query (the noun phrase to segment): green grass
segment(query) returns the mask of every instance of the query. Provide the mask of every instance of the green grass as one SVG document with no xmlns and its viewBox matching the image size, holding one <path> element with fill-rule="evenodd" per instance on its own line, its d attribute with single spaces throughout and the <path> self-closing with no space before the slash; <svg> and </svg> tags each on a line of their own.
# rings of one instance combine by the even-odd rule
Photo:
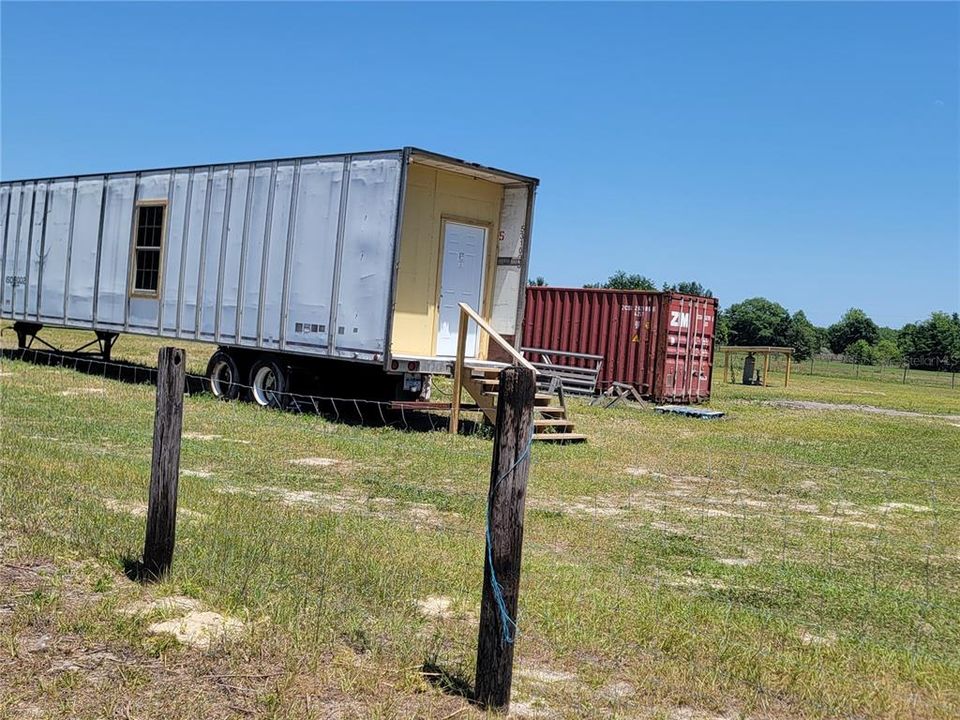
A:
<svg viewBox="0 0 960 720">
<path fill-rule="evenodd" d="M 732 716 L 952 718 L 960 714 L 960 427 L 960 390 L 796 373 L 788 389 L 715 384 L 713 407 L 729 414 L 715 423 L 658 415 L 632 408 L 573 406 L 573 419 L 591 439 L 587 446 L 535 446 L 527 503 L 515 698 L 559 717 L 669 717 L 679 708 Z M 264 411 L 198 394 L 185 402 L 180 511 L 173 575 L 154 592 L 185 594 L 248 622 L 249 635 L 222 655 L 231 666 L 262 655 L 278 666 L 278 681 L 243 696 L 263 716 L 311 717 L 301 698 L 315 685 L 321 698 L 336 695 L 344 715 L 360 717 L 444 717 L 462 706 L 424 681 L 420 668 L 426 661 L 472 679 L 482 570 L 483 522 L 491 447 L 488 439 L 340 424 L 321 417 Z M 40 557 L 67 569 L 84 560 L 84 581 L 97 601 L 72 609 L 61 586 L 23 606 L 24 620 L 7 635 L 54 616 L 66 618 L 62 631 L 185 662 L 193 652 L 147 634 L 144 625 L 116 612 L 124 604 L 122 561 L 141 550 L 143 518 L 105 508 L 105 499 L 131 507 L 144 503 L 149 470 L 154 389 L 66 370 L 4 359 L 0 381 L 0 540 L 7 538 L 4 562 Z M 796 410 L 769 404 L 777 399 L 862 404 L 943 417 L 886 416 L 841 410 Z M 158 341 L 124 336 L 114 355 L 154 365 Z M 37 702 L 74 702 L 84 679 L 21 693 Z M 421 615 L 416 603 L 432 595 L 451 598 L 454 615 L 440 620 Z M 210 347 L 187 346 L 189 369 L 202 373 Z M 339 463 L 324 467 L 291 464 L 301 457 L 333 458 Z M 105 714 L 102 703 L 72 707 L 76 716 Z M 122 686 L 132 696 L 145 681 L 133 677 Z M 66 346 L 80 334 L 50 333 Z M 558 681 L 543 681 L 542 670 L 564 673 Z M 618 681 L 630 692 L 610 694 Z"/>
</svg>

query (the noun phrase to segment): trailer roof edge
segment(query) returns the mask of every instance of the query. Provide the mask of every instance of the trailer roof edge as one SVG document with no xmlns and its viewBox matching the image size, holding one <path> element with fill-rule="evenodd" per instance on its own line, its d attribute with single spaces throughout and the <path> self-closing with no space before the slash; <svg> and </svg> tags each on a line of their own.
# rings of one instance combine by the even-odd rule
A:
<svg viewBox="0 0 960 720">
<path fill-rule="evenodd" d="M 539 179 L 472 162 L 411 146 L 406 147 L 347 153 L 313 154 L 211 163 L 198 163 L 190 165 L 178 165 L 138 169 L 128 169 L 102 172 L 68 173 L 34 177 L 16 178 L 0 178 L 0 183 L 7 185 L 24 183 L 100 177 L 141 173 L 169 172 L 200 167 L 218 168 L 240 165 L 251 165 L 267 163 L 339 158 L 347 156 L 372 156 L 390 154 L 400 155 L 406 151 L 416 159 L 424 160 L 427 164 L 434 163 L 449 167 L 452 171 L 481 176 L 492 176 L 521 183 L 539 184 Z"/>
</svg>

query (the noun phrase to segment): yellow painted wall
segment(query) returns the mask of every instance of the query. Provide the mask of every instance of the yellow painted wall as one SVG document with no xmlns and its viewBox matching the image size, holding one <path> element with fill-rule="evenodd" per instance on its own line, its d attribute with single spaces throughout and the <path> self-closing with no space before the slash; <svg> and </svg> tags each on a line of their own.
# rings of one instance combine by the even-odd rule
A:
<svg viewBox="0 0 960 720">
<path fill-rule="evenodd" d="M 497 244 L 503 187 L 495 183 L 414 163 L 408 168 L 406 193 L 400 242 L 396 300 L 393 329 L 392 352 L 396 354 L 430 356 L 434 354 L 436 342 L 438 301 L 442 252 L 442 219 L 456 220 L 488 227 L 486 267 L 484 279 L 483 307 L 478 311 L 489 320 L 496 264 Z M 481 356 L 485 354 L 485 336 L 480 349 Z"/>
</svg>

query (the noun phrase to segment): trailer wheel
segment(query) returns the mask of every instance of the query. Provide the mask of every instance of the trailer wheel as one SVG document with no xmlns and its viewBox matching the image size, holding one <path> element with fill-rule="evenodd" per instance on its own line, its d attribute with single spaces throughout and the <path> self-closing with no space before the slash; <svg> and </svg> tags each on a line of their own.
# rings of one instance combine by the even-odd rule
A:
<svg viewBox="0 0 960 720">
<path fill-rule="evenodd" d="M 279 364 L 271 360 L 261 360 L 254 363 L 250 372 L 249 387 L 249 399 L 261 407 L 282 408 L 286 407 L 288 398 L 287 391 L 288 380 L 285 372 Z"/>
<path fill-rule="evenodd" d="M 234 357 L 229 353 L 223 350 L 218 350 L 211 357 L 207 367 L 207 376 L 211 393 L 217 398 L 223 400 L 236 400 L 240 394 L 241 385 L 240 370 Z"/>
</svg>

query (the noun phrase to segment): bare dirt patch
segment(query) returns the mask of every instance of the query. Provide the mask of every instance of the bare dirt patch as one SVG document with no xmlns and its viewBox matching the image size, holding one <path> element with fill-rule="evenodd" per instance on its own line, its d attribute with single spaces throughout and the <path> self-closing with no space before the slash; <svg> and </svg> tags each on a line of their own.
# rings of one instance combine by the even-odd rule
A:
<svg viewBox="0 0 960 720">
<path fill-rule="evenodd" d="M 293 465 L 311 467 L 328 467 L 336 465 L 341 461 L 332 458 L 316 457 L 303 457 L 305 458 L 292 459 L 287 462 Z"/>
<path fill-rule="evenodd" d="M 960 421 L 960 415 L 940 415 L 910 411 L 906 411 L 861 404 L 851 404 L 831 403 L 812 401 L 790 400 L 772 400 L 763 402 L 764 404 L 796 410 L 827 411 L 847 411 L 881 415 L 895 417 L 911 417 L 940 419 L 950 421 Z"/>
<path fill-rule="evenodd" d="M 926 506 L 902 502 L 889 502 L 880 505 L 878 509 L 882 511 L 899 510 L 904 510 L 916 513 L 924 513 L 931 512 L 931 508 Z"/>
<path fill-rule="evenodd" d="M 183 438 L 201 441 L 214 441 L 229 442 L 249 445 L 251 441 L 240 439 L 228 438 L 222 435 L 216 434 L 209 434 L 194 432 L 183 432 Z"/>
<path fill-rule="evenodd" d="M 436 619 L 448 619 L 454 617 L 453 604 L 453 599 L 446 596 L 429 596 L 425 598 L 417 601 L 417 606 L 420 613 L 426 617 Z"/>
<path fill-rule="evenodd" d="M 121 614 L 134 615 L 147 615 L 155 613 L 168 614 L 182 614 L 198 610 L 202 607 L 200 601 L 184 596 L 166 596 L 157 599 L 137 601 L 121 609 Z"/>
<path fill-rule="evenodd" d="M 745 567 L 754 564 L 758 561 L 753 558 L 743 557 L 738 558 L 716 558 L 717 562 L 723 565 L 734 567 Z"/>
<path fill-rule="evenodd" d="M 65 397 L 89 395 L 94 395 L 105 394 L 106 390 L 104 388 L 84 387 L 82 388 L 76 388 L 64 390 L 58 393 L 61 396 Z"/>
<path fill-rule="evenodd" d="M 244 626 L 242 622 L 213 611 L 195 611 L 188 612 L 185 616 L 151 624 L 148 628 L 148 632 L 155 634 L 170 634 L 183 644 L 203 649 L 208 649 L 229 639 L 236 637 L 242 631 Z"/>
<path fill-rule="evenodd" d="M 622 702 L 628 700 L 636 693 L 636 689 L 631 683 L 624 681 L 614 681 L 603 687 L 600 691 L 600 696 L 609 702 L 616 703 Z"/>
<path fill-rule="evenodd" d="M 140 503 L 130 502 L 119 500 L 112 498 L 102 498 L 102 503 L 107 509 L 118 513 L 127 514 L 136 517 L 145 517 L 147 513 L 147 505 Z"/>
<path fill-rule="evenodd" d="M 148 511 L 147 505 L 139 502 L 126 501 L 113 498 L 101 498 L 102 504 L 110 511 L 138 518 L 145 518 Z M 178 516 L 195 520 L 200 520 L 207 517 L 202 513 L 182 507 L 178 507 L 177 512 Z"/>
<path fill-rule="evenodd" d="M 513 717 L 532 718 L 550 718 L 557 717 L 555 713 L 541 701 L 517 701 L 511 700 L 509 716 Z"/>
<path fill-rule="evenodd" d="M 202 470 L 184 469 L 180 471 L 181 476 L 189 477 L 204 478 L 202 479 L 211 478 L 214 474 L 211 472 Z"/>
<path fill-rule="evenodd" d="M 668 717 L 672 720 L 730 720 L 738 715 L 721 715 L 708 711 L 687 707 L 680 707 L 668 710 Z"/>
<path fill-rule="evenodd" d="M 249 489 L 231 485 L 221 485 L 218 490 L 228 494 L 263 495 L 272 496 L 287 505 L 316 508 L 339 514 L 356 514 L 370 517 L 408 522 L 418 528 L 435 529 L 446 527 L 463 519 L 459 513 L 439 510 L 435 505 L 424 503 L 404 503 L 392 498 L 368 496 L 352 488 L 310 490 L 285 488 L 277 486 L 253 486 Z"/>
<path fill-rule="evenodd" d="M 836 642 L 837 638 L 835 634 L 829 633 L 822 635 L 815 634 L 805 630 L 801 630 L 798 635 L 800 641 L 803 645 L 808 646 L 822 647 L 832 645 Z"/>
<path fill-rule="evenodd" d="M 570 673 L 544 667 L 530 666 L 524 666 L 518 670 L 517 675 L 525 680 L 543 684 L 551 684 L 576 681 L 576 676 Z"/>
</svg>

